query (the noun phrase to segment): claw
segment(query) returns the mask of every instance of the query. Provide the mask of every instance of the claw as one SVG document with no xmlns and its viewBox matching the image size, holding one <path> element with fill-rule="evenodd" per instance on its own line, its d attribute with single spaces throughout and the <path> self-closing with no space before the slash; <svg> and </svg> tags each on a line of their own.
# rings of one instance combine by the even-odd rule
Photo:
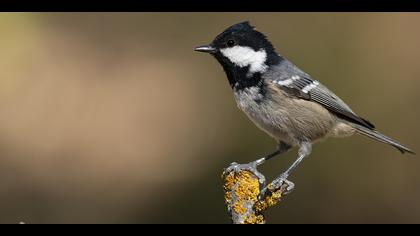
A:
<svg viewBox="0 0 420 236">
<path fill-rule="evenodd" d="M 286 192 L 285 190 L 284 194 L 288 194 L 291 193 L 294 189 L 295 185 L 294 183 L 286 179 L 285 182 L 287 185 Z"/>
<path fill-rule="evenodd" d="M 266 185 L 266 181 L 265 176 L 258 171 L 257 168 L 258 163 L 254 162 L 256 161 L 245 164 L 239 164 L 235 162 L 231 163 L 228 168 L 226 168 L 224 172 L 227 173 L 233 172 L 237 173 L 241 171 L 248 171 L 254 174 L 258 179 L 261 186 L 265 186 Z"/>
<path fill-rule="evenodd" d="M 289 181 L 286 176 L 282 175 L 280 175 L 280 176 L 271 182 L 268 186 L 264 187 L 261 191 L 260 198 L 263 198 L 267 193 L 268 192 L 273 192 L 281 188 L 283 184 L 286 184 L 287 186 L 283 194 L 288 194 L 293 191 L 294 187 L 295 186 L 293 182 Z"/>
<path fill-rule="evenodd" d="M 283 184 L 284 183 L 287 181 L 287 177 L 283 175 L 280 175 L 279 177 L 273 180 L 271 184 L 273 189 L 277 189 L 281 187 Z"/>
</svg>

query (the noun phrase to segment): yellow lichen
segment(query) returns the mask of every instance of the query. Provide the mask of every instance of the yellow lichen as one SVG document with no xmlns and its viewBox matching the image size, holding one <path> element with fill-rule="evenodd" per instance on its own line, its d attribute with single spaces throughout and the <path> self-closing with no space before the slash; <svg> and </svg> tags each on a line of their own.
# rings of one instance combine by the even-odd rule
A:
<svg viewBox="0 0 420 236">
<path fill-rule="evenodd" d="M 258 215 L 256 220 L 256 224 L 265 224 L 265 220 L 263 215 L 261 214 L 259 215 Z"/>
<path fill-rule="evenodd" d="M 235 194 L 237 198 L 241 200 L 252 201 L 256 201 L 260 190 L 259 189 L 259 184 L 258 179 L 255 178 L 250 172 L 246 171 L 242 171 L 237 174 L 237 183 L 238 185 L 235 191 Z"/>
<path fill-rule="evenodd" d="M 254 203 L 258 201 L 258 196 L 260 192 L 258 178 L 252 173 L 248 171 L 245 170 L 237 172 L 224 173 L 222 177 L 224 181 L 223 187 L 225 192 L 224 196 L 225 202 L 231 209 L 234 213 L 241 216 L 243 223 L 250 224 L 263 223 L 264 219 L 262 215 L 257 215 L 252 208 L 248 209 L 249 207 L 254 205 Z M 234 197 L 235 201 L 233 203 L 232 201 Z"/>
<path fill-rule="evenodd" d="M 231 191 L 232 191 L 235 184 L 235 180 L 234 173 L 232 172 L 228 173 L 224 173 L 222 176 L 222 177 L 224 181 L 223 190 L 224 188 L 224 197 L 226 204 L 230 204 L 231 200 L 232 200 Z"/>
<path fill-rule="evenodd" d="M 265 220 L 262 214 L 257 214 L 259 215 L 254 214 L 250 216 L 245 220 L 244 219 L 244 224 L 264 224 L 265 222 Z"/>
<path fill-rule="evenodd" d="M 244 219 L 244 223 L 247 224 L 256 224 L 257 220 L 257 216 L 254 214 L 253 214 L 249 216 Z"/>
<path fill-rule="evenodd" d="M 264 199 L 260 201 L 255 204 L 255 209 L 257 212 L 261 212 L 272 206 L 276 205 L 281 199 L 281 194 L 283 190 L 281 189 L 277 189 L 276 191 L 272 192 L 273 187 L 271 189 L 269 185 L 268 189 L 271 193 L 266 196 L 265 199 Z"/>
<path fill-rule="evenodd" d="M 224 173 L 222 176 L 223 181 L 224 179 L 224 184 L 223 186 L 225 191 L 231 191 L 235 184 L 235 176 L 234 172 L 229 172 L 231 173 Z"/>
<path fill-rule="evenodd" d="M 268 186 L 268 193 L 264 199 L 258 201 L 258 197 L 260 193 L 260 188 L 258 177 L 254 174 L 246 170 L 237 171 L 233 171 L 223 174 L 222 177 L 224 182 L 223 186 L 224 192 L 224 198 L 226 205 L 232 210 L 231 214 L 235 214 L 239 215 L 242 223 L 249 224 L 264 224 L 265 220 L 262 212 L 272 206 L 276 205 L 281 199 L 283 188 L 276 189 L 271 185 Z"/>
<path fill-rule="evenodd" d="M 246 213 L 247 209 L 243 206 L 243 202 L 241 201 L 236 201 L 233 205 L 232 207 L 235 212 L 236 213 L 242 215 Z"/>
</svg>

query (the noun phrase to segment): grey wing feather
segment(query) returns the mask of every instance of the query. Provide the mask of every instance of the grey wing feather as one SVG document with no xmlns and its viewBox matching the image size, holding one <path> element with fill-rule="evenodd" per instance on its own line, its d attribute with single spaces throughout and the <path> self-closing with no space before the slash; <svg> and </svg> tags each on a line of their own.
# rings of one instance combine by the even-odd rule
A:
<svg viewBox="0 0 420 236">
<path fill-rule="evenodd" d="M 317 102 L 336 114 L 339 117 L 344 119 L 358 124 L 370 129 L 375 129 L 374 125 L 366 119 L 362 118 L 353 112 L 350 107 L 346 104 L 336 95 L 321 84 L 317 86 L 309 92 L 310 100 Z"/>
<path fill-rule="evenodd" d="M 309 75 L 305 73 L 288 61 L 284 61 L 275 69 L 267 72 L 263 77 L 270 80 L 292 96 L 316 102 L 320 104 L 340 118 L 360 125 L 370 129 L 374 129 L 374 125 L 365 119 L 360 117 L 352 111 L 350 107 L 331 91 L 317 81 L 313 80 Z M 305 92 L 305 87 L 312 84 L 317 85 Z"/>
<path fill-rule="evenodd" d="M 322 95 L 327 96 L 331 98 L 333 102 L 337 103 L 337 105 L 350 112 L 354 114 L 355 114 L 349 106 L 336 95 L 322 84 L 320 84 L 316 87 L 311 91 L 310 90 L 310 94 Z"/>
</svg>

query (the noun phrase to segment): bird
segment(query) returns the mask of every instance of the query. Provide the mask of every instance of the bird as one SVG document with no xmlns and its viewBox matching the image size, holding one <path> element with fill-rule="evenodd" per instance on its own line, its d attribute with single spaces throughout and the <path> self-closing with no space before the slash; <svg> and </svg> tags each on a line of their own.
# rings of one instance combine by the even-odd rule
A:
<svg viewBox="0 0 420 236">
<path fill-rule="evenodd" d="M 207 53 L 213 56 L 222 66 L 234 95 L 237 105 L 256 126 L 276 140 L 277 146 L 275 151 L 250 163 L 237 167 L 254 170 L 258 166 L 270 159 L 287 151 L 294 147 L 298 147 L 298 154 L 295 162 L 271 183 L 278 186 L 285 182 L 293 170 L 300 164 L 302 160 L 310 154 L 314 143 L 329 137 L 347 137 L 356 133 L 361 134 L 377 141 L 393 146 L 401 152 L 415 154 L 412 150 L 376 130 L 374 125 L 369 121 L 356 114 L 346 103 L 330 90 L 276 51 L 274 47 L 264 34 L 259 31 L 248 21 L 244 21 L 231 26 L 215 37 L 211 44 L 195 47 L 195 51 Z"/>
</svg>

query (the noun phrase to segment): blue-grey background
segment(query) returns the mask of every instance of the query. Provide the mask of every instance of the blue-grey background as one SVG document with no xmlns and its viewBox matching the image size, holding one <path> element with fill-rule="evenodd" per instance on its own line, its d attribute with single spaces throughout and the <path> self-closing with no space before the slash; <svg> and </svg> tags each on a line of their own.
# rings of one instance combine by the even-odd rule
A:
<svg viewBox="0 0 420 236">
<path fill-rule="evenodd" d="M 1 13 L 0 18 L 0 111 L 0 223 L 182 223 L 229 223 L 224 204 L 220 176 L 222 169 L 231 162 L 250 162 L 275 148 L 275 142 L 259 130 L 238 110 L 222 69 L 211 56 L 194 52 L 192 47 L 209 42 L 226 27 L 240 21 L 248 20 L 268 36 L 279 52 L 334 91 L 359 114 L 373 122 L 379 130 L 419 152 L 420 148 L 418 138 L 420 114 L 419 107 L 420 63 L 420 14 L 409 13 Z M 346 139 L 329 139 L 315 146 L 312 154 L 290 177 L 297 187 L 282 203 L 266 212 L 269 223 L 420 223 L 420 162 L 418 156 L 402 155 L 395 149 L 357 135 Z M 295 149 L 261 167 L 268 178 L 273 178 L 294 161 L 296 154 Z"/>
</svg>

